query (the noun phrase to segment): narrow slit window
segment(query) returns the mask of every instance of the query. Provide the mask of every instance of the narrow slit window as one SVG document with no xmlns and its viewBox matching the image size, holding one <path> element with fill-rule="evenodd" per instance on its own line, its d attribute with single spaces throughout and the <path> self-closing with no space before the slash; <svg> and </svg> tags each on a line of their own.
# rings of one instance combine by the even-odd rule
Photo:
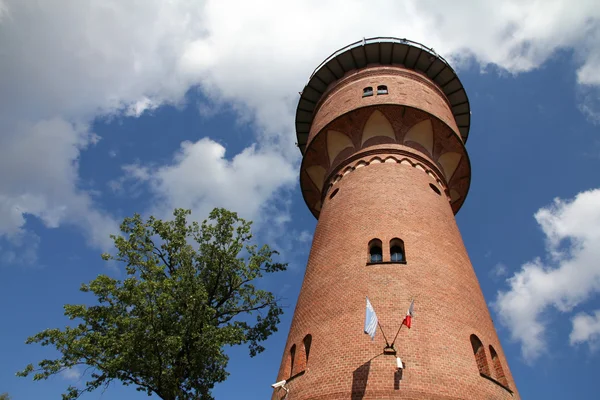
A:
<svg viewBox="0 0 600 400">
<path fill-rule="evenodd" d="M 306 359 L 306 363 L 308 363 L 309 356 L 310 354 L 310 350 L 312 342 L 312 335 L 309 334 L 305 336 L 305 337 L 303 340 L 305 351 Z"/>
<path fill-rule="evenodd" d="M 290 376 L 293 376 L 294 372 L 294 365 L 296 349 L 296 345 L 295 344 L 291 347 L 290 352 Z"/>
<path fill-rule="evenodd" d="M 363 93 L 362 97 L 363 97 L 373 96 L 373 87 L 366 87 L 363 89 Z"/>
<path fill-rule="evenodd" d="M 377 86 L 377 94 L 379 95 L 383 95 L 388 94 L 388 89 L 386 85 L 381 85 Z"/>
<path fill-rule="evenodd" d="M 382 244 L 380 240 L 378 239 L 373 239 L 369 244 L 369 263 L 380 263 L 383 261 Z"/>
<path fill-rule="evenodd" d="M 404 243 L 401 239 L 395 238 L 390 241 L 390 256 L 392 262 L 401 263 L 405 263 L 406 261 Z"/>
</svg>

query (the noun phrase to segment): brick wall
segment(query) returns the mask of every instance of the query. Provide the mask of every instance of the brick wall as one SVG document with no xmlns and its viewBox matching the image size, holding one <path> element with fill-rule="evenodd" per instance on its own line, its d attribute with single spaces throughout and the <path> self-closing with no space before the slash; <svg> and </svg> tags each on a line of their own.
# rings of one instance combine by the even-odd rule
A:
<svg viewBox="0 0 600 400">
<path fill-rule="evenodd" d="M 395 67 L 373 67 L 350 73 L 345 79 L 335 82 L 323 97 L 318 105 L 309 136 L 308 143 L 322 130 L 325 125 L 340 116 L 352 110 L 362 107 L 386 104 L 399 104 L 422 110 L 438 118 L 450 127 L 460 139 L 457 126 L 448 103 L 437 86 L 425 76 L 417 72 Z M 376 95 L 362 98 L 363 87 L 371 86 L 376 90 L 379 84 L 387 85 L 389 94 L 385 95 Z"/>
<path fill-rule="evenodd" d="M 333 184 L 328 193 L 338 190 L 335 197 L 324 196 L 300 295 L 297 304 L 277 380 L 287 379 L 288 400 L 321 399 L 519 399 L 484 298 L 455 221 L 453 210 L 443 186 L 441 196 L 431 189 L 430 184 L 437 184 L 438 171 L 432 174 L 407 164 L 382 162 L 355 169 Z M 402 328 L 394 347 L 407 368 L 398 372 L 395 357 L 381 354 L 386 343 L 379 328 L 374 341 L 363 333 L 366 295 L 370 300 L 390 341 L 403 319 L 412 298 L 416 301 L 412 329 Z M 482 378 L 471 342 L 471 334 L 480 339 L 488 369 L 491 362 L 485 350 L 491 344 L 497 353 L 498 364 L 503 366 L 504 379 L 514 395 L 493 380 L 499 380 L 498 368 L 494 368 L 493 379 Z M 381 239 L 384 262 L 389 260 L 390 240 L 400 238 L 404 243 L 407 262 L 367 265 L 369 241 Z M 374 151 L 383 160 L 398 151 L 398 144 L 375 142 L 362 151 Z M 427 156 L 416 149 L 402 147 L 403 154 L 415 163 Z M 303 340 L 309 334 L 313 336 L 307 363 Z M 290 370 L 290 348 L 296 345 L 295 371 Z M 354 153 L 350 153 L 338 162 L 341 170 Z M 286 391 L 274 390 L 273 399 L 281 399 Z M 353 112 L 336 117 L 338 122 Z M 445 104 L 445 100 L 439 98 L 436 104 Z M 427 162 L 435 166 L 433 158 Z"/>
</svg>

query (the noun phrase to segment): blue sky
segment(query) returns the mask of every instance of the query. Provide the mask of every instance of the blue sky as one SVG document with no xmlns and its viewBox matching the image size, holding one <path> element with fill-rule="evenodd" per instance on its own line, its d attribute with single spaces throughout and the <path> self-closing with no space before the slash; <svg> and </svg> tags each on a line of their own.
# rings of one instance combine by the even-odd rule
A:
<svg viewBox="0 0 600 400">
<path fill-rule="evenodd" d="M 38 383 L 13 375 L 27 364 L 55 354 L 50 349 L 24 344 L 25 338 L 45 328 L 65 326 L 62 304 L 91 301 L 78 291 L 79 285 L 103 273 L 119 277 L 119 266 L 103 263 L 99 253 L 110 249 L 109 233 L 116 233 L 119 220 L 135 212 L 167 218 L 174 207 L 192 208 L 194 217 L 201 221 L 213 206 L 225 206 L 254 221 L 257 240 L 275 245 L 290 269 L 261 283 L 285 299 L 286 309 L 278 332 L 266 342 L 267 351 L 251 360 L 245 348 L 230 349 L 230 379 L 214 388 L 215 398 L 267 399 L 278 369 L 316 223 L 303 202 L 298 186 L 299 151 L 294 146 L 293 115 L 298 95 L 313 69 L 333 51 L 365 36 L 408 37 L 432 47 L 455 65 L 469 96 L 473 115 L 468 147 L 473 173 L 470 194 L 456 217 L 522 398 L 594 398 L 597 394 L 594 377 L 600 369 L 600 197 L 600 44 L 600 8 L 591 1 L 580 1 L 577 8 L 565 1 L 507 1 L 503 2 L 465 1 L 445 5 L 432 1 L 375 1 L 368 7 L 360 2 L 182 1 L 118 1 L 44 2 L 0 0 L 0 291 L 1 340 L 0 393 L 9 392 L 15 400 L 57 398 L 67 385 L 82 382 L 81 369 Z M 82 398 L 139 399 L 147 397 L 117 384 Z"/>
</svg>

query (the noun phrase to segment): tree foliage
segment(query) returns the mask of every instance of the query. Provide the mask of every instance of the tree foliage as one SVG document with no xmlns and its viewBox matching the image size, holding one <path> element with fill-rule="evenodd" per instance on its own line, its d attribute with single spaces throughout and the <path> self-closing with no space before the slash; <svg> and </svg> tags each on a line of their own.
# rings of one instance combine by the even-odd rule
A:
<svg viewBox="0 0 600 400">
<path fill-rule="evenodd" d="M 251 357 L 264 350 L 260 343 L 276 331 L 282 309 L 272 293 L 255 287 L 252 283 L 264 274 L 284 270 L 286 265 L 271 261 L 276 252 L 267 245 L 260 247 L 251 244 L 251 223 L 224 209 L 215 209 L 202 224 L 187 221 L 190 210 L 177 209 L 171 222 L 150 217 L 146 222 L 138 215 L 125 219 L 121 226 L 122 236 L 112 236 L 116 249 L 116 255 L 102 254 L 103 259 L 125 264 L 126 278 L 122 281 L 103 275 L 80 287 L 80 291 L 93 293 L 97 299 L 97 305 L 64 305 L 65 315 L 78 323 L 63 329 L 47 329 L 27 339 L 26 343 L 38 343 L 44 346 L 53 346 L 63 355 L 59 358 L 41 360 L 36 368 L 31 364 L 17 374 L 21 376 L 33 375 L 33 380 L 41 380 L 71 368 L 86 366 L 86 376 L 91 376 L 83 388 L 69 386 L 62 399 L 76 399 L 84 393 L 117 381 L 167 400 L 212 399 L 211 390 L 215 383 L 226 380 L 228 359 L 223 346 L 248 344 Z"/>
<path fill-rule="evenodd" d="M 4 393 L 0 394 L 0 400 L 11 400 L 11 398 L 8 393 Z"/>
</svg>

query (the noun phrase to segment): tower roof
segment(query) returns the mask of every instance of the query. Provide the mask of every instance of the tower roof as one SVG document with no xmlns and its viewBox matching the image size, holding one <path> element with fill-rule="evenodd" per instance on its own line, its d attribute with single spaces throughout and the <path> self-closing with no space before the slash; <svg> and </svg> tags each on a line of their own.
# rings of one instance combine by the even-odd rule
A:
<svg viewBox="0 0 600 400">
<path fill-rule="evenodd" d="M 346 73 L 373 65 L 401 65 L 406 68 L 422 73 L 438 85 L 447 97 L 460 132 L 462 139 L 466 143 L 468 137 L 470 125 L 470 106 L 466 92 L 456 73 L 446 60 L 432 49 L 411 40 L 388 37 L 376 37 L 358 41 L 336 51 L 326 59 L 315 69 L 303 91 L 297 108 L 295 121 L 298 147 L 304 153 L 312 122 L 315 108 L 331 83 L 343 77 Z"/>
</svg>

